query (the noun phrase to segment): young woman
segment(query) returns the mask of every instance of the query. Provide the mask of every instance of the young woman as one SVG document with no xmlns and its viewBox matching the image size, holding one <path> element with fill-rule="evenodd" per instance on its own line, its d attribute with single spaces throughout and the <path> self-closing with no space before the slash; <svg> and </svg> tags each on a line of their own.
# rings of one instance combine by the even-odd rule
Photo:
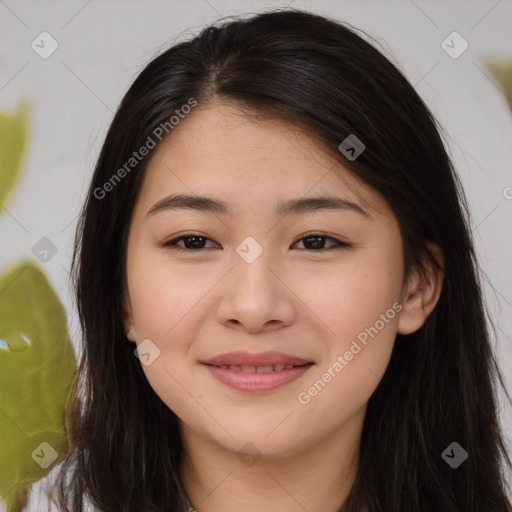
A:
<svg viewBox="0 0 512 512">
<path fill-rule="evenodd" d="M 73 269 L 84 344 L 74 396 L 67 413 L 71 447 L 61 469 L 58 501 L 62 510 L 79 512 L 88 501 L 100 512 L 322 511 L 327 512 L 511 512 L 503 469 L 510 463 L 497 418 L 496 384 L 502 379 L 493 357 L 463 193 L 431 113 L 400 71 L 351 27 L 310 13 L 285 9 L 209 27 L 191 40 L 173 46 L 148 64 L 126 93 L 106 136 L 79 224 Z"/>
</svg>

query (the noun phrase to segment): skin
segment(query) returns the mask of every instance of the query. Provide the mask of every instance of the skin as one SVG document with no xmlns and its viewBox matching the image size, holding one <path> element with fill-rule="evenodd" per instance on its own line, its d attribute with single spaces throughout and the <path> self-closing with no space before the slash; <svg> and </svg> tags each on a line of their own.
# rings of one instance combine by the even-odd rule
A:
<svg viewBox="0 0 512 512">
<path fill-rule="evenodd" d="M 390 359 L 396 333 L 406 334 L 419 329 L 438 301 L 443 273 L 432 270 L 424 279 L 417 271 L 404 281 L 402 243 L 398 222 L 384 199 L 329 156 L 314 139 L 290 124 L 245 115 L 235 106 L 213 100 L 190 113 L 154 151 L 133 213 L 127 248 L 127 289 L 124 327 L 136 345 L 149 338 L 161 352 L 152 363 L 142 368 L 156 394 L 179 416 L 185 453 L 180 470 L 187 493 L 198 512 L 262 511 L 311 511 L 336 512 L 344 501 L 353 482 L 358 464 L 358 447 L 368 400 L 378 384 Z M 236 349 L 250 352 L 281 351 L 315 363 L 303 376 L 275 390 L 255 393 L 234 390 L 215 379 L 201 361 Z M 298 394 L 309 389 L 346 352 L 361 331 L 375 324 L 397 302 L 403 307 L 308 404 L 299 403 Z M 276 202 L 325 193 L 358 203 L 370 216 L 347 210 L 321 210 L 278 218 L 275 214 Z M 145 218 L 152 205 L 172 193 L 197 194 L 224 200 L 233 211 L 233 216 L 184 209 L 161 211 Z M 207 238 L 199 248 L 183 251 L 161 245 L 188 230 Z M 347 242 L 353 246 L 323 252 L 303 237 L 313 231 Z M 264 250 L 251 264 L 244 260 L 235 250 L 250 235 Z M 247 442 L 255 446 L 261 458 L 249 468 L 237 455 Z M 335 245 L 330 238 L 320 239 L 320 248 Z"/>
</svg>

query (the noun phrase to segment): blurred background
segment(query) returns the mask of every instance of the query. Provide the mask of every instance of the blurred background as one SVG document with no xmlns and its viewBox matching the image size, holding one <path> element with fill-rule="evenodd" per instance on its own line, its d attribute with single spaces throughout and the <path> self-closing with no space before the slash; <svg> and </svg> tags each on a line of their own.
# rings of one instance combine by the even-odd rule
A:
<svg viewBox="0 0 512 512">
<path fill-rule="evenodd" d="M 0 274 L 20 260 L 33 261 L 45 274 L 67 312 L 69 333 L 77 355 L 78 323 L 68 279 L 76 221 L 104 135 L 123 94 L 145 64 L 170 45 L 197 33 L 201 28 L 222 16 L 256 12 L 275 7 L 302 8 L 350 23 L 378 39 L 385 54 L 403 71 L 447 132 L 446 141 L 467 194 L 476 246 L 483 270 L 486 299 L 496 327 L 497 339 L 495 349 L 508 389 L 512 392 L 512 235 L 512 129 L 510 74 L 488 65 L 489 58 L 512 62 L 512 1 L 506 0 L 437 2 L 424 0 L 370 1 L 325 0 L 277 2 L 249 0 L 39 1 L 0 0 L 0 113 L 13 114 L 23 101 L 28 102 L 28 132 L 21 172 L 9 200 L 0 206 Z M 500 419 L 512 448 L 512 410 L 502 404 Z M 32 490 L 26 511 L 41 511 L 40 481 Z"/>
</svg>

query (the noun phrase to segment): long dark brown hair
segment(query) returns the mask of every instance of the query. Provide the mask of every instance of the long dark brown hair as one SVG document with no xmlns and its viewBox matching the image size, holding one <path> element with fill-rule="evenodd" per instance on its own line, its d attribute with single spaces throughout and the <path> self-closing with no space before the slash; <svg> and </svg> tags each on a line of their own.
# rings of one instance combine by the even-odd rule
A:
<svg viewBox="0 0 512 512">
<path fill-rule="evenodd" d="M 360 462 L 354 484 L 341 510 L 345 512 L 512 512 L 503 469 L 511 466 L 498 421 L 497 392 L 503 380 L 491 350 L 489 319 L 483 304 L 479 270 L 474 251 L 466 200 L 441 136 L 443 132 L 422 99 L 402 74 L 365 34 L 348 25 L 303 11 L 285 9 L 269 11 L 246 18 L 224 19 L 189 40 L 176 44 L 151 61 L 141 72 L 123 98 L 105 138 L 78 225 L 72 270 L 83 337 L 83 351 L 66 416 L 71 448 L 59 470 L 58 501 L 63 511 L 82 512 L 86 499 L 102 512 L 180 512 L 187 509 L 178 470 L 182 450 L 177 417 L 152 390 L 125 336 L 123 322 L 123 294 L 126 276 L 126 244 L 132 213 L 150 155 L 138 163 L 123 179 L 115 181 L 103 198 L 98 192 L 146 141 L 151 134 L 193 97 L 201 105 L 216 97 L 261 115 L 290 121 L 322 142 L 326 151 L 386 199 L 398 219 L 403 240 L 406 275 L 425 261 L 430 243 L 439 245 L 445 256 L 445 277 L 440 301 L 421 329 L 410 335 L 397 335 L 388 368 L 368 403 L 359 450 Z M 356 134 L 367 148 L 356 160 L 348 160 L 337 147 L 349 134 Z M 468 452 L 468 459 L 455 470 L 443 459 L 442 452 L 455 441 Z"/>
</svg>

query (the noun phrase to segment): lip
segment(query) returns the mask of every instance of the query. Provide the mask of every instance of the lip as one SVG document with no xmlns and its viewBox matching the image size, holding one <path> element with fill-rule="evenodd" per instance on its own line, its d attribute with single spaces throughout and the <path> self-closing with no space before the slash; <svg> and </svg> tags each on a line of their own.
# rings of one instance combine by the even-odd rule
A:
<svg viewBox="0 0 512 512">
<path fill-rule="evenodd" d="M 305 365 L 312 362 L 312 361 L 299 358 L 280 352 L 251 353 L 240 351 L 236 351 L 223 354 L 202 362 L 203 364 L 217 366 L 263 366 L 281 364 L 286 366 L 290 365 L 299 366 Z"/>
<path fill-rule="evenodd" d="M 263 372 L 245 372 L 227 369 L 211 365 L 203 364 L 212 374 L 218 380 L 224 384 L 241 391 L 250 392 L 270 391 L 299 378 L 314 364 L 312 363 L 306 363 L 305 365 L 297 366 L 279 371 Z"/>
</svg>

